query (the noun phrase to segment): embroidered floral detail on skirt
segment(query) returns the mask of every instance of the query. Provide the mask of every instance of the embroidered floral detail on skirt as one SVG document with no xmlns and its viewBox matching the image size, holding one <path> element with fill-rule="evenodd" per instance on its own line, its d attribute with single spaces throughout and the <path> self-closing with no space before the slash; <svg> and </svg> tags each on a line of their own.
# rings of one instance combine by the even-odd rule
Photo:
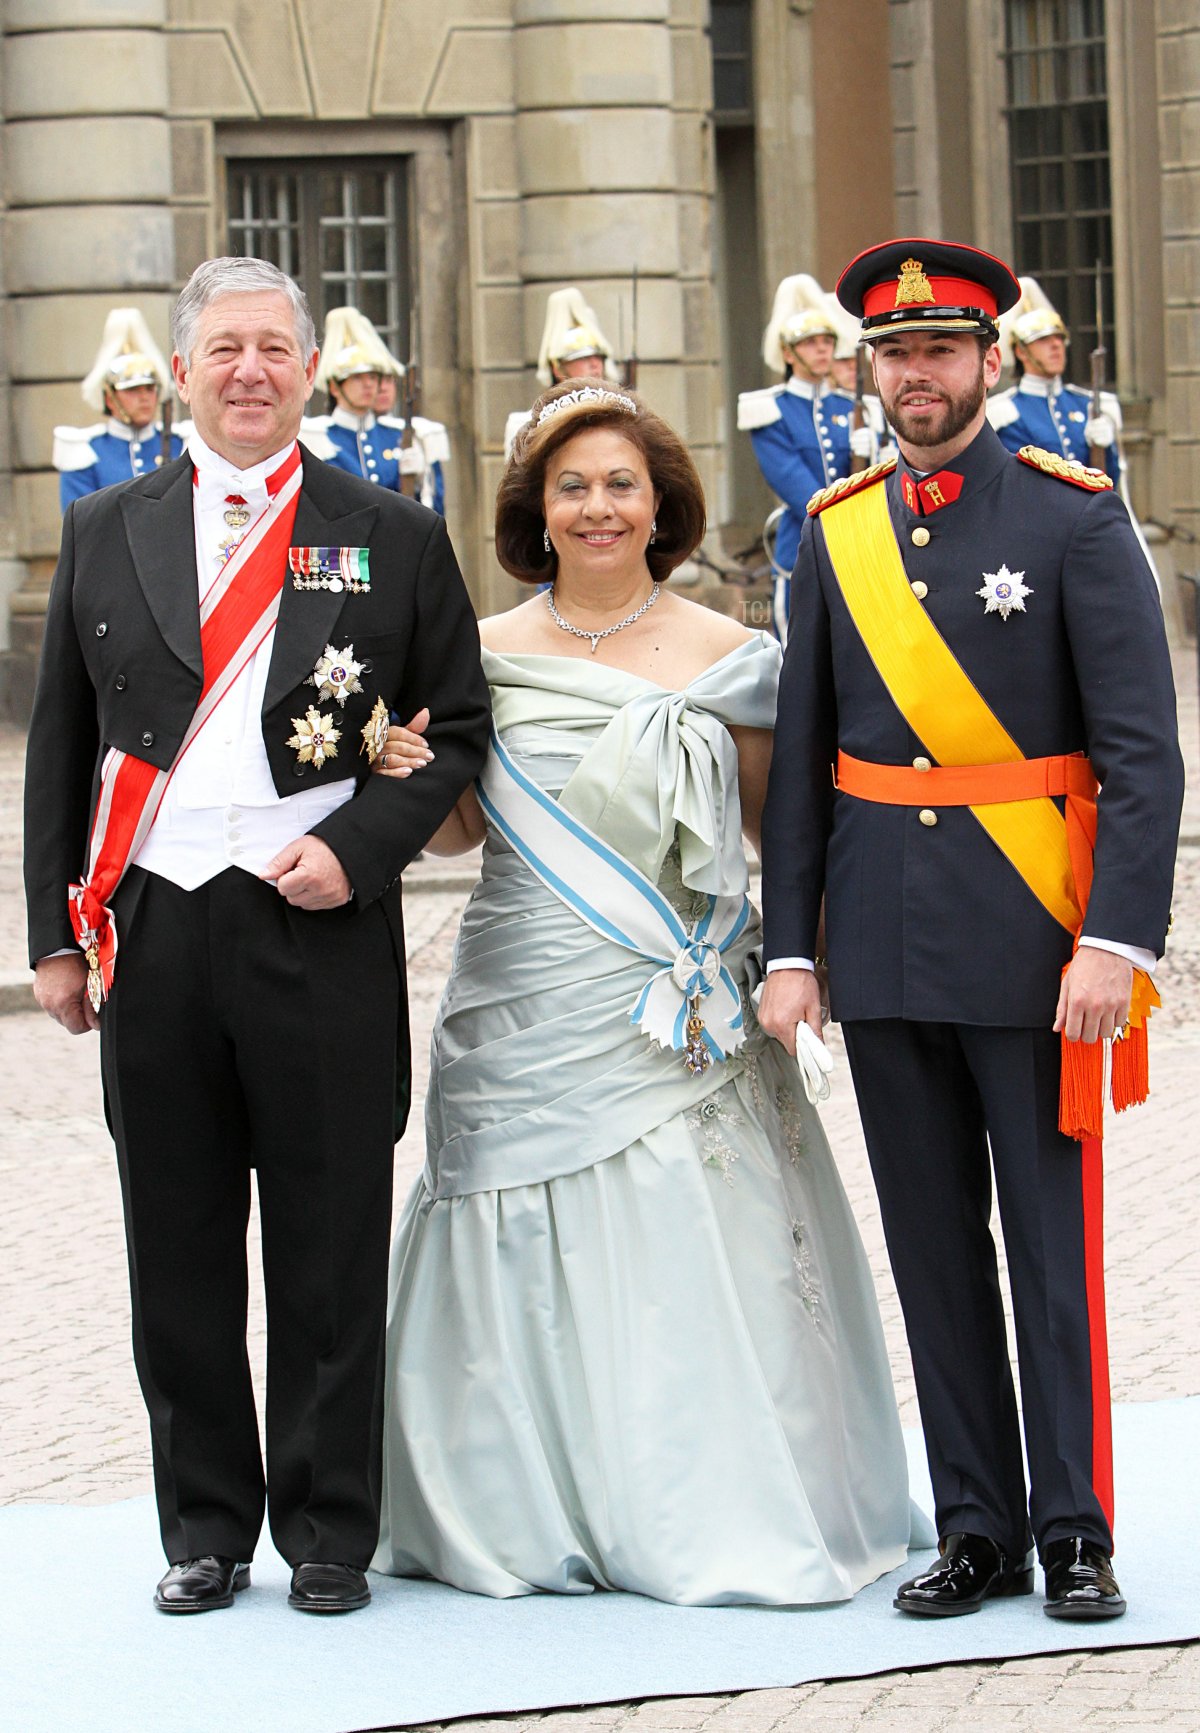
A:
<svg viewBox="0 0 1200 1733">
<path fill-rule="evenodd" d="M 794 1165 L 799 1166 L 806 1147 L 806 1138 L 802 1112 L 798 1100 L 787 1087 L 780 1085 L 775 1092 L 775 1103 L 780 1119 L 789 1158 Z"/>
<path fill-rule="evenodd" d="M 820 1288 L 813 1271 L 812 1258 L 805 1231 L 801 1223 L 793 1218 L 791 1226 L 794 1247 L 793 1262 L 799 1282 L 803 1303 L 810 1316 L 816 1320 L 820 1301 Z"/>
<path fill-rule="evenodd" d="M 702 1145 L 702 1160 L 704 1164 L 719 1169 L 726 1184 L 732 1185 L 732 1168 L 741 1156 L 727 1141 L 721 1129 L 724 1125 L 743 1125 L 745 1121 L 741 1113 L 722 1104 L 716 1096 L 710 1096 L 685 1113 L 685 1122 L 693 1132 L 699 1133 Z"/>
</svg>

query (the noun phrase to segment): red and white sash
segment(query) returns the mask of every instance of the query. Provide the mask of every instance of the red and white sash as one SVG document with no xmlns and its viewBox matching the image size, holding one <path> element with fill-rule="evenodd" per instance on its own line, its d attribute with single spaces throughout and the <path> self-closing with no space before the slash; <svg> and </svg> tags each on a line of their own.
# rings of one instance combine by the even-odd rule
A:
<svg viewBox="0 0 1200 1733">
<path fill-rule="evenodd" d="M 203 678 L 199 702 L 172 765 L 165 771 L 120 750 L 110 751 L 105 764 L 90 838 L 87 873 L 82 882 L 68 886 L 69 912 L 75 935 L 88 960 L 88 996 L 98 1012 L 112 985 L 117 948 L 115 925 L 108 903 L 153 824 L 172 774 L 203 727 L 276 623 L 302 477 L 299 446 L 295 447 L 267 481 L 269 501 L 199 603 Z"/>
</svg>

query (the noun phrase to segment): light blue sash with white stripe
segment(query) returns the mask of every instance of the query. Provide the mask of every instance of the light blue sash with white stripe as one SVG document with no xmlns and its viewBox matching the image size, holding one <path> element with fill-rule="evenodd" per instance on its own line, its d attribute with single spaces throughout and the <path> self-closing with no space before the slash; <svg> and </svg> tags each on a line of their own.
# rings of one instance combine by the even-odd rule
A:
<svg viewBox="0 0 1200 1733">
<path fill-rule="evenodd" d="M 746 895 L 709 897 L 707 911 L 689 926 L 657 887 L 641 872 L 561 806 L 520 770 L 493 728 L 491 750 L 475 787 L 486 817 L 549 890 L 596 932 L 657 966 L 631 1008 L 629 1020 L 660 1045 L 682 1052 L 688 1068 L 697 1074 L 742 1046 L 746 1036 L 738 990 L 721 956 L 746 928 L 752 909 Z"/>
</svg>

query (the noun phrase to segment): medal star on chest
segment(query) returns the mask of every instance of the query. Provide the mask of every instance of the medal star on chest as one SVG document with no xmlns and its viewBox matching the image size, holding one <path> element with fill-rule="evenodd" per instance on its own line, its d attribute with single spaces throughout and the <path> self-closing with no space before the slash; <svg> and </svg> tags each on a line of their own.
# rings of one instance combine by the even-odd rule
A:
<svg viewBox="0 0 1200 1733">
<path fill-rule="evenodd" d="M 292 718 L 296 733 L 287 740 L 286 744 L 297 752 L 299 764 L 311 763 L 319 770 L 327 760 L 337 756 L 337 743 L 341 737 L 341 730 L 334 725 L 332 716 L 323 715 L 317 709 L 309 707 L 304 718 Z"/>
<path fill-rule="evenodd" d="M 319 699 L 326 700 L 332 698 L 343 708 L 349 695 L 360 693 L 363 689 L 359 677 L 363 670 L 363 664 L 354 658 L 353 645 L 338 650 L 328 644 L 305 683 L 317 686 Z"/>
<path fill-rule="evenodd" d="M 1025 598 L 1033 594 L 1033 589 L 1024 583 L 1024 572 L 1010 572 L 1006 564 L 1002 564 L 996 572 L 983 574 L 984 584 L 974 593 L 985 601 L 985 614 L 998 613 L 1005 622 L 1013 611 L 1025 613 Z"/>
</svg>

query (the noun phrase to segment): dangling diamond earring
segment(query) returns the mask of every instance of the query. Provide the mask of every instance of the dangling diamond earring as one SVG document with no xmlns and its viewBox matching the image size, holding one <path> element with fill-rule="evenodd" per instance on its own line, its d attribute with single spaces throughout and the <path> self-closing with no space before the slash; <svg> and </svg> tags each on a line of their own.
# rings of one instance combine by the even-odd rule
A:
<svg viewBox="0 0 1200 1733">
<path fill-rule="evenodd" d="M 545 527 L 543 535 L 544 549 L 547 554 L 550 554 L 552 550 L 551 540 L 549 534 L 548 527 Z"/>
<path fill-rule="evenodd" d="M 657 534 L 657 522 L 656 517 L 652 520 L 649 544 L 652 545 L 655 543 Z"/>
</svg>

